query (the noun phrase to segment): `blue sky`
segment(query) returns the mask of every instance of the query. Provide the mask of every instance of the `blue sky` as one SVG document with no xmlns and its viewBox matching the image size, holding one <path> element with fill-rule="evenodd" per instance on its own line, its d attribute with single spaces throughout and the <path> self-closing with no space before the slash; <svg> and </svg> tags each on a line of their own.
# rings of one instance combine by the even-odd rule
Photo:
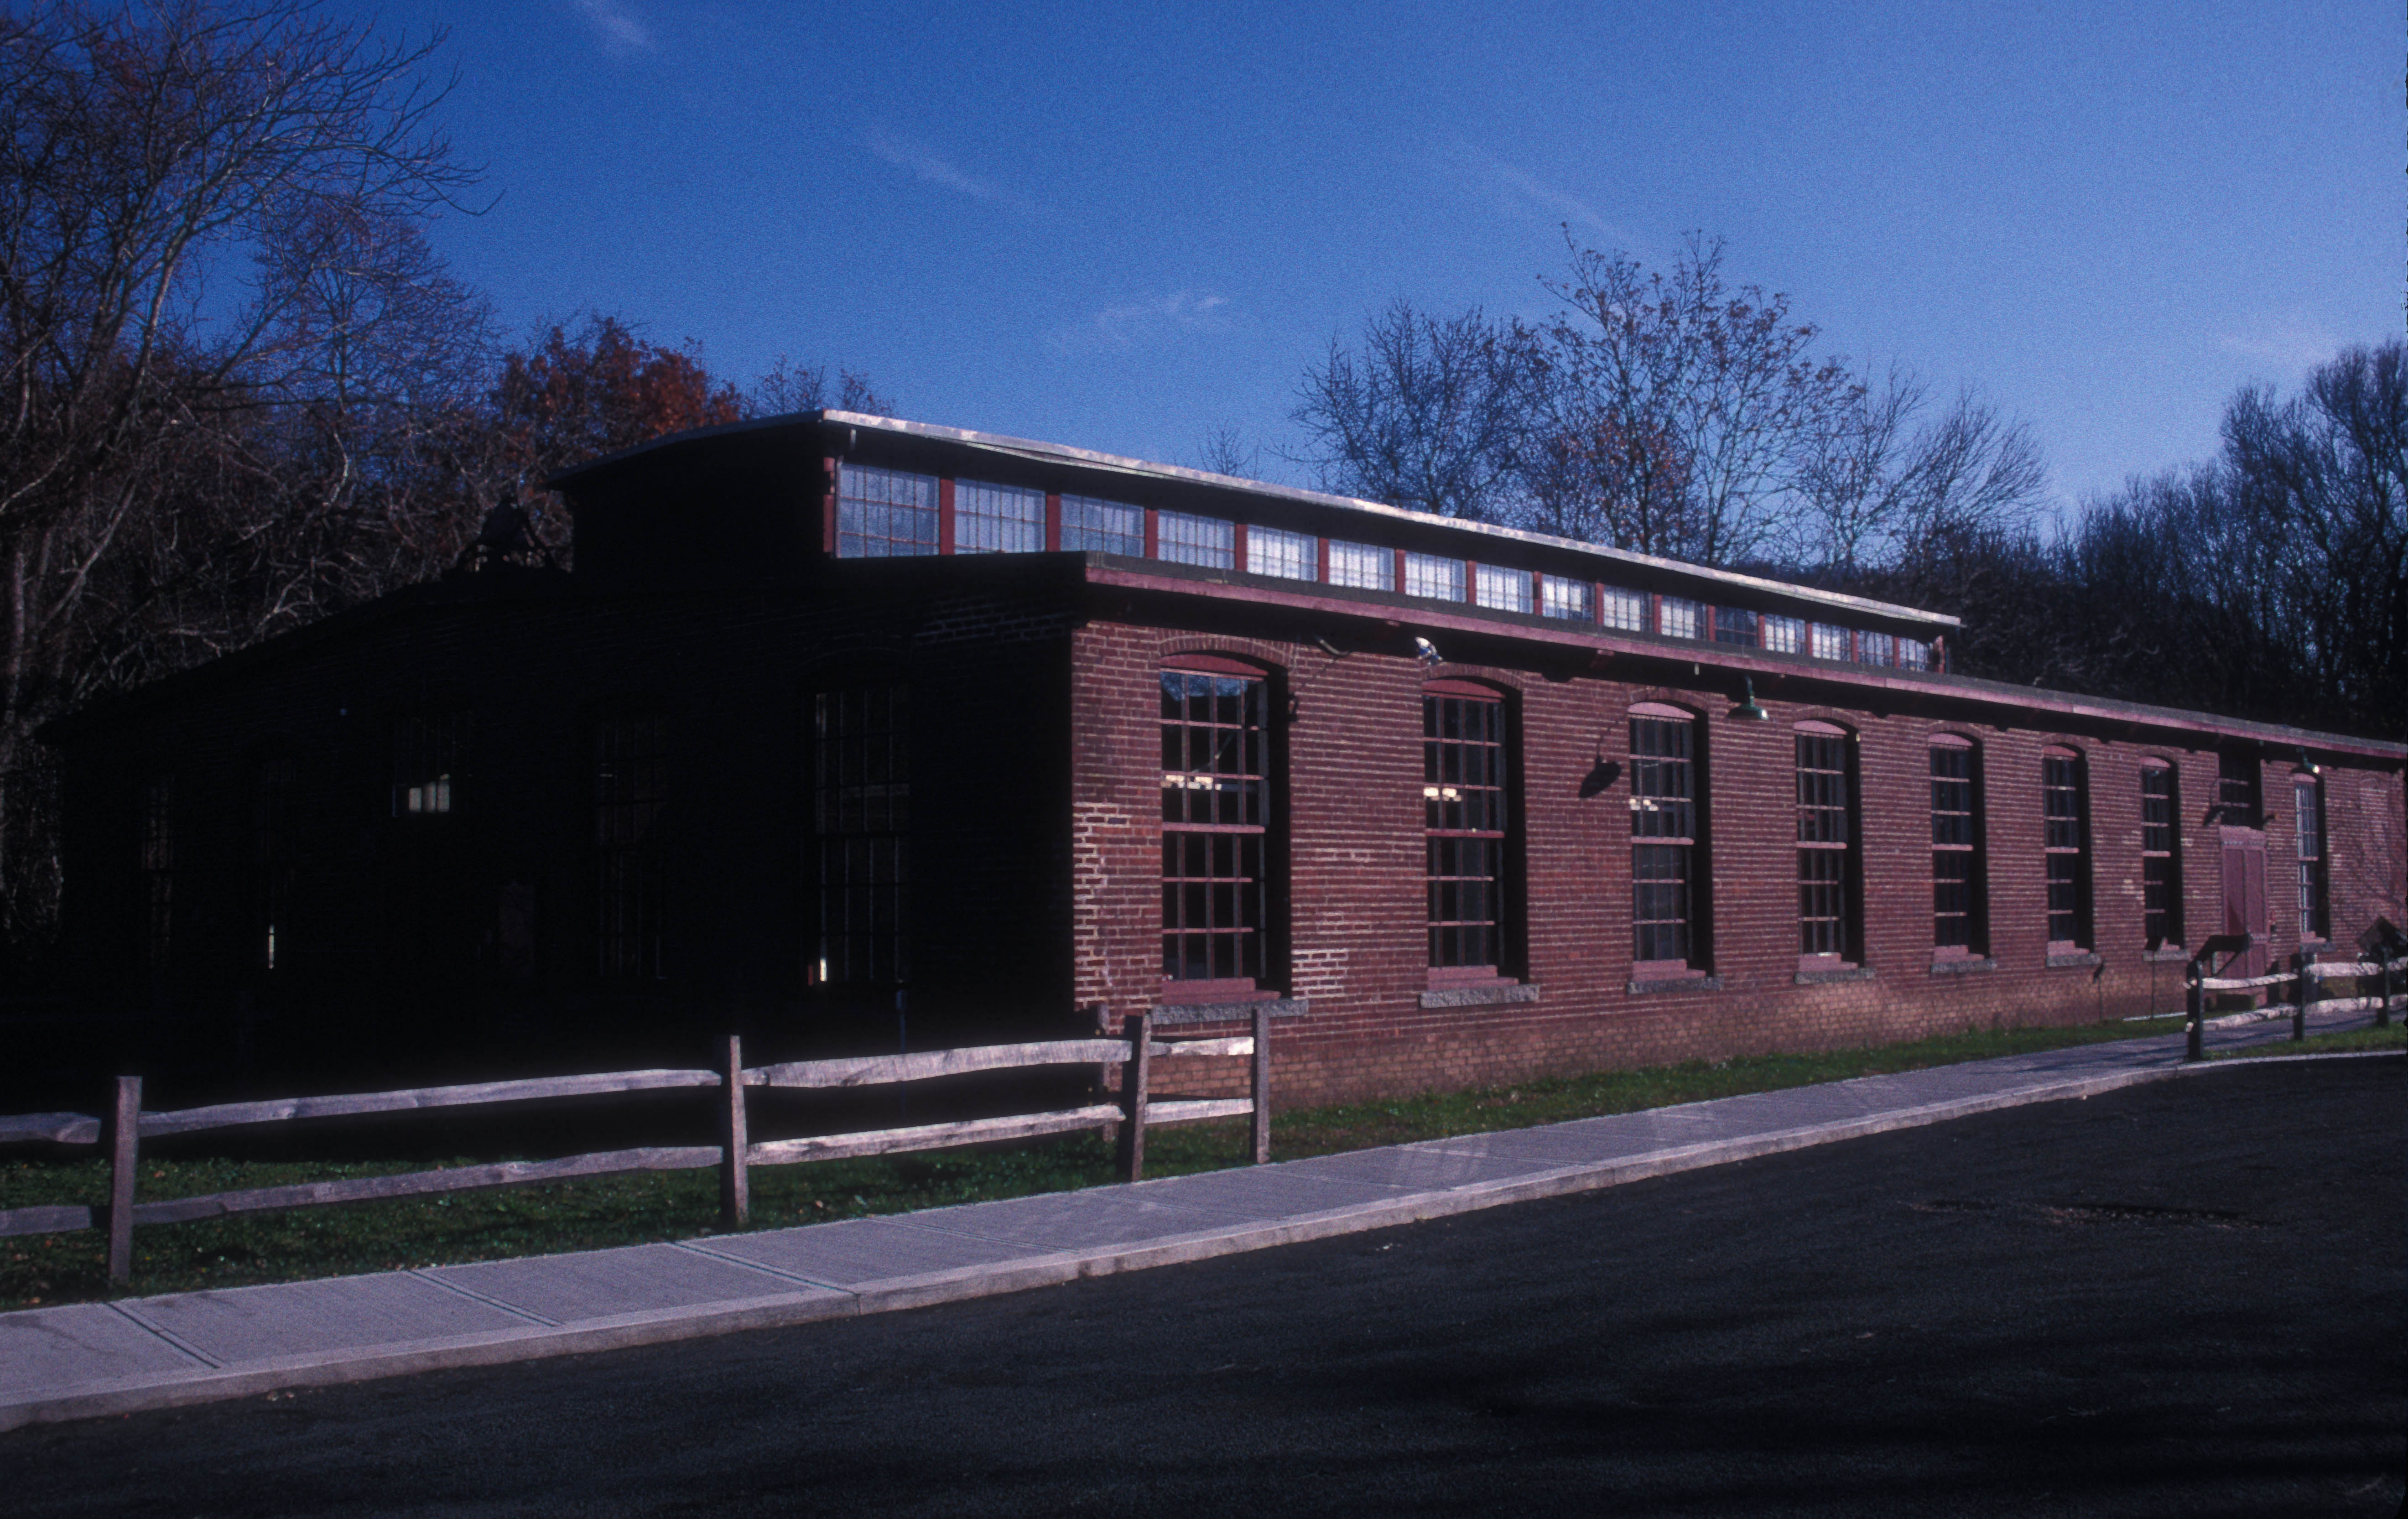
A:
<svg viewBox="0 0 2408 1519">
<path fill-rule="evenodd" d="M 1305 481 L 1275 453 L 1301 443 L 1287 415 L 1301 368 L 1389 298 L 1537 317 L 1550 306 L 1537 279 L 1564 265 L 1563 234 L 1661 265 L 1692 228 L 1727 238 L 1729 274 L 1782 292 L 1858 364 L 1904 364 L 1943 390 L 1967 383 L 2035 429 L 2065 501 L 2214 451 L 2223 401 L 2243 382 L 2292 384 L 2320 357 L 2401 333 L 2403 192 L 2402 20 L 2395 4 L 1748 4 L 984 7 L 522 0 L 358 8 L 394 30 L 445 25 L 460 79 L 447 114 L 458 154 L 486 167 L 494 210 L 444 222 L 437 242 L 513 328 L 594 309 L 634 319 L 657 341 L 695 341 L 715 373 L 747 381 L 779 355 L 866 370 L 907 417 L 1185 463 L 1217 424 L 1266 447 L 1265 475 Z"/>
</svg>

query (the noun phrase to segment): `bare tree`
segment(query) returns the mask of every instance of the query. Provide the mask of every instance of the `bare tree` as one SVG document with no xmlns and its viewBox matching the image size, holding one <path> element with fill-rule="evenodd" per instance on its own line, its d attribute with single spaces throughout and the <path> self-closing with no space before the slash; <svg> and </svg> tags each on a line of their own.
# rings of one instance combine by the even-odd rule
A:
<svg viewBox="0 0 2408 1519">
<path fill-rule="evenodd" d="M 2037 445 L 2023 423 L 2006 422 L 1970 390 L 1961 391 L 1945 409 L 1930 417 L 1928 391 L 1914 376 L 1894 366 L 1881 380 L 1861 380 L 1823 414 L 1822 424 L 1803 436 L 1794 479 L 1797 509 L 1788 523 L 1787 557 L 1838 585 L 1853 584 L 1865 570 L 1877 567 L 1914 569 L 1943 562 L 1947 547 L 1985 535 L 2021 536 L 2030 529 L 2044 497 L 2046 475 Z"/>
<path fill-rule="evenodd" d="M 1786 296 L 1723 283 L 1723 243 L 1693 235 L 1670 273 L 1647 271 L 1633 259 L 1580 248 L 1566 234 L 1572 263 L 1568 278 L 1542 281 L 1565 308 L 1538 332 L 1545 381 L 1533 392 L 1544 409 L 1536 425 L 1549 443 L 1537 496 L 1558 517 L 1577 510 L 1595 517 L 1588 535 L 1624 547 L 1715 565 L 1749 559 L 1778 546 L 1804 448 L 1856 394 L 1856 383 L 1842 365 L 1813 355 L 1814 326 L 1791 321 Z"/>
<path fill-rule="evenodd" d="M 866 375 L 840 366 L 835 385 L 831 387 L 826 366 L 799 366 L 782 353 L 742 398 L 747 417 L 769 417 L 826 408 L 873 415 L 893 415 L 896 404 L 878 394 Z"/>
<path fill-rule="evenodd" d="M 1333 338 L 1326 360 L 1304 375 L 1293 416 L 1312 439 L 1312 449 L 1297 461 L 1314 467 L 1325 490 L 1470 521 L 1500 521 L 1513 514 L 1516 463 L 1527 409 L 1526 348 L 1476 308 L 1451 318 L 1430 317 L 1400 298 L 1364 323 L 1357 349 Z"/>
<path fill-rule="evenodd" d="M 1201 439 L 1196 453 L 1196 467 L 1212 473 L 1241 479 L 1257 479 L 1262 475 L 1260 447 L 1246 444 L 1239 428 L 1233 423 L 1221 423 L 1210 429 Z"/>
<path fill-rule="evenodd" d="M 408 245 L 359 233 L 414 223 L 470 184 L 432 120 L 444 91 L 423 79 L 440 36 L 417 44 L 382 41 L 365 26 L 326 18 L 306 0 L 192 1 L 105 7 L 50 0 L 0 12 L 0 370 L 7 399 L 0 442 L 0 884 L 12 881 L 13 824 L 25 814 L 7 795 L 33 725 L 90 688 L 106 663 L 83 660 L 96 581 L 136 523 L 168 550 L 189 539 L 170 481 L 233 479 L 249 421 L 324 378 L 326 282 Z"/>
</svg>

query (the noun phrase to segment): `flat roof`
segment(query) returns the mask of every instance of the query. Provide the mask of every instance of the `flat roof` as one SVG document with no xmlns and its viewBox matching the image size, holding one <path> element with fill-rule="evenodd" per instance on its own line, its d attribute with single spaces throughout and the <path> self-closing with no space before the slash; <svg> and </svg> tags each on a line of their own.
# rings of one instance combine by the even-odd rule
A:
<svg viewBox="0 0 2408 1519">
<path fill-rule="evenodd" d="M 1692 578 L 1871 617 L 1952 628 L 1963 625 L 1960 618 L 1948 614 L 1542 533 L 1423 512 L 1382 503 L 1051 443 L 904 420 L 829 409 L 759 419 L 673 434 L 560 471 L 544 482 L 554 489 L 651 452 L 725 436 L 813 426 L 837 427 L 935 442 L 1033 462 L 1072 466 L 1139 479 L 1168 481 L 1380 518 L 1420 529 L 1464 533 L 1650 571 Z"/>
</svg>

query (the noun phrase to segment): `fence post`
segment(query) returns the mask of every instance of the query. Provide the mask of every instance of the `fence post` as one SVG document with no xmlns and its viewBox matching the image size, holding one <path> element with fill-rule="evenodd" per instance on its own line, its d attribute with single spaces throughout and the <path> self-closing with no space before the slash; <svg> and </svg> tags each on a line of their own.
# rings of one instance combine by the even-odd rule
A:
<svg viewBox="0 0 2408 1519">
<path fill-rule="evenodd" d="M 1252 1162 L 1259 1166 L 1269 1160 L 1270 1126 L 1270 1016 L 1268 1005 L 1257 1002 L 1252 1012 L 1254 1047 L 1251 1064 L 1252 1139 Z"/>
<path fill-rule="evenodd" d="M 747 1171 L 748 1133 L 740 1037 L 730 1033 L 724 1039 L 723 1074 L 724 1095 L 721 1116 L 721 1135 L 724 1148 L 720 1172 L 721 1227 L 727 1229 L 741 1228 L 749 1221 L 749 1182 Z"/>
<path fill-rule="evenodd" d="M 2186 966 L 2187 1016 L 2186 1060 L 2194 1062 L 2203 1060 L 2203 1028 L 2205 997 L 2200 963 L 2195 959 Z"/>
<path fill-rule="evenodd" d="M 111 1158 L 108 1254 L 108 1280 L 113 1283 L 128 1283 L 131 1275 L 133 1215 L 138 1164 L 138 1129 L 143 1080 L 136 1075 L 117 1077 L 114 1102 L 108 1124 Z"/>
<path fill-rule="evenodd" d="M 1145 1112 L 1150 1052 L 1152 1014 L 1149 1010 L 1127 1015 L 1125 1025 L 1132 1049 L 1123 1067 L 1123 1121 L 1120 1146 L 1121 1177 L 1125 1183 L 1142 1180 Z"/>
<path fill-rule="evenodd" d="M 2313 962 L 2305 951 L 2294 952 L 2292 959 L 2295 975 L 2292 1027 L 2292 1040 L 2298 1043 L 2305 1039 L 2306 1014 L 2310 989 L 2316 980 L 2308 968 Z"/>
</svg>

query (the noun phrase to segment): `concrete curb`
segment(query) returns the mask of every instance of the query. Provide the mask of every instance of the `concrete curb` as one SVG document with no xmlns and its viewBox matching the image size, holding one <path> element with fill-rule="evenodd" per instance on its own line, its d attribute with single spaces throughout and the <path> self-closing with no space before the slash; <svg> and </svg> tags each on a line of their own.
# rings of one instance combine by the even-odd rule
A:
<svg viewBox="0 0 2408 1519">
<path fill-rule="evenodd" d="M 495 1299 L 479 1298 L 529 1322 L 523 1327 L 257 1360 L 237 1368 L 185 1369 L 99 1382 L 0 1403 L 0 1429 L 245 1397 L 288 1388 L 332 1385 L 437 1370 L 600 1352 L 924 1307 L 1406 1225 L 1620 1184 L 2040 1102 L 2079 1099 L 2148 1082 L 2273 1063 L 2399 1057 L 2398 1051 L 2367 1051 L 2143 1067 L 2060 1079 L 2042 1078 L 1998 1091 L 1752 1135 L 1677 1146 L 1612 1160 L 1573 1162 L 1527 1174 L 1307 1212 L 1266 1222 L 1195 1230 L 1095 1251 L 1034 1252 L 1019 1258 L 885 1280 L 855 1289 L 815 1282 L 714 1249 L 738 1236 L 682 1242 L 677 1248 L 793 1283 L 792 1292 L 552 1325 Z M 1400 1151 L 1462 1149 L 1490 1136 L 1467 1136 L 1397 1147 Z M 174 1339 L 126 1307 L 118 1311 L 163 1339 Z M 1177 1182 L 1175 1178 L 1109 1190 L 1125 1195 Z M 480 1297 L 452 1283 L 437 1283 L 467 1297 Z"/>
</svg>

